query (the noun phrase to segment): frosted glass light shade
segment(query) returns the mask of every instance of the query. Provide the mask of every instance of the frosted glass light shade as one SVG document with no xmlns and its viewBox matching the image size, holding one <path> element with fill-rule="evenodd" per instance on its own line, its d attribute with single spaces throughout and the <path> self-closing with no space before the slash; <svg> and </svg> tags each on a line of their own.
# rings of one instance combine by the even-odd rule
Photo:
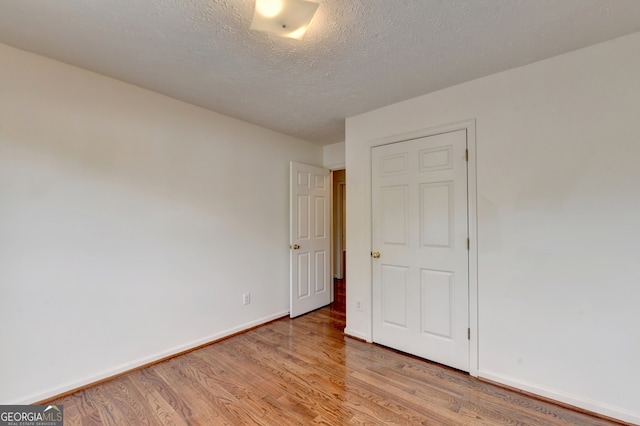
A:
<svg viewBox="0 0 640 426">
<path fill-rule="evenodd" d="M 315 3 L 304 0 L 256 0 L 256 4 L 251 29 L 259 31 L 271 33 L 276 35 L 301 40 L 309 26 L 319 5 Z"/>
</svg>

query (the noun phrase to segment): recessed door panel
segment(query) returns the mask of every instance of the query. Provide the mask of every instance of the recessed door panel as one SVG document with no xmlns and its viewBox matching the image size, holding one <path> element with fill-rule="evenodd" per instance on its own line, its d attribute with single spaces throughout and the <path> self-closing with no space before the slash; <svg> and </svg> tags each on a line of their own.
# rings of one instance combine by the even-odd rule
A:
<svg viewBox="0 0 640 426">
<path fill-rule="evenodd" d="M 298 171 L 297 174 L 297 185 L 302 188 L 309 188 L 311 180 L 310 179 L 310 173 L 305 171 Z"/>
<path fill-rule="evenodd" d="M 380 219 L 382 228 L 382 240 L 385 244 L 406 245 L 408 238 L 408 215 L 409 211 L 408 200 L 408 188 L 405 186 L 393 186 L 391 187 L 385 187 L 380 189 L 382 202 Z"/>
<path fill-rule="evenodd" d="M 392 155 L 386 156 L 380 158 L 380 174 L 383 176 L 387 176 L 408 173 L 408 155 L 406 152 Z"/>
<path fill-rule="evenodd" d="M 316 293 L 319 293 L 327 291 L 327 285 L 326 287 L 327 280 L 325 274 L 328 269 L 327 260 L 327 252 L 323 251 L 315 251 L 315 287 Z"/>
<path fill-rule="evenodd" d="M 453 166 L 453 146 L 443 146 L 430 149 L 419 150 L 419 157 L 420 161 L 419 168 L 419 172 L 429 172 L 438 170 L 451 169 Z"/>
<path fill-rule="evenodd" d="M 400 266 L 386 265 L 382 265 L 382 272 L 381 282 L 382 294 L 382 315 L 384 323 L 402 328 L 406 328 L 407 322 L 407 278 L 408 268 Z"/>
<path fill-rule="evenodd" d="M 327 175 L 316 174 L 314 175 L 315 179 L 315 189 L 323 190 L 326 189 L 327 185 Z"/>
<path fill-rule="evenodd" d="M 425 183 L 420 186 L 420 225 L 421 245 L 424 246 L 448 248 L 452 246 L 454 210 L 453 201 L 453 182 L 438 182 L 436 183 Z"/>
<path fill-rule="evenodd" d="M 298 292 L 297 297 L 301 299 L 309 296 L 310 292 L 310 278 L 309 274 L 311 270 L 311 259 L 309 253 L 303 253 L 297 257 L 298 267 Z"/>
<path fill-rule="evenodd" d="M 307 195 L 298 195 L 297 200 L 298 207 L 297 212 L 297 239 L 310 239 L 310 197 Z"/>
<path fill-rule="evenodd" d="M 327 199 L 324 197 L 318 197 L 314 197 L 315 219 L 314 223 L 315 227 L 315 238 L 325 238 L 328 236 L 326 234 L 327 230 L 326 226 L 329 221 L 325 216 L 328 210 L 327 205 Z"/>
<path fill-rule="evenodd" d="M 453 293 L 453 273 L 423 269 L 421 272 L 421 308 L 422 332 L 427 333 L 446 338 L 451 338 L 451 328 L 454 296 Z"/>
</svg>

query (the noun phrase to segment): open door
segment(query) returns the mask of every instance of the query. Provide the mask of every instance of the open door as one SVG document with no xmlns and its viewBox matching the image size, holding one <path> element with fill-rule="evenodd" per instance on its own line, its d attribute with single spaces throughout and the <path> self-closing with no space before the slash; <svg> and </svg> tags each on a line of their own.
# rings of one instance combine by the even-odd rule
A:
<svg viewBox="0 0 640 426">
<path fill-rule="evenodd" d="M 330 274 L 331 244 L 331 214 L 329 170 L 303 164 L 291 162 L 290 169 L 290 317 L 295 317 L 327 305 L 331 302 Z"/>
</svg>

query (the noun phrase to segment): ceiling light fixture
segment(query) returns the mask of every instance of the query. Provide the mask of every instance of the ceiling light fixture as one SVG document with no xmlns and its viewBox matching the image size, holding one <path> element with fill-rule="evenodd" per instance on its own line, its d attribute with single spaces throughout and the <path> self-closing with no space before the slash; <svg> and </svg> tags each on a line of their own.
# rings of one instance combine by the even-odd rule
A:
<svg viewBox="0 0 640 426">
<path fill-rule="evenodd" d="M 253 30 L 271 33 L 279 36 L 291 38 L 299 40 L 303 37 L 309 26 L 314 16 L 319 4 L 304 0 L 256 0 L 255 10 L 253 20 L 250 28 Z"/>
</svg>

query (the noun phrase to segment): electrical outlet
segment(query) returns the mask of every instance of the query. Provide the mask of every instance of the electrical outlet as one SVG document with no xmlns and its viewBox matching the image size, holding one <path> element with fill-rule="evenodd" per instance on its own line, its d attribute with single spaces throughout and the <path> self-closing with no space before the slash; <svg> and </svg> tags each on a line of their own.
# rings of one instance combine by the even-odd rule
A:
<svg viewBox="0 0 640 426">
<path fill-rule="evenodd" d="M 356 301 L 356 310 L 361 311 L 362 311 L 362 309 L 361 300 L 359 299 L 357 300 Z"/>
<path fill-rule="evenodd" d="M 250 293 L 244 293 L 243 296 L 243 304 L 246 305 L 250 304 L 251 302 L 251 297 Z"/>
</svg>

